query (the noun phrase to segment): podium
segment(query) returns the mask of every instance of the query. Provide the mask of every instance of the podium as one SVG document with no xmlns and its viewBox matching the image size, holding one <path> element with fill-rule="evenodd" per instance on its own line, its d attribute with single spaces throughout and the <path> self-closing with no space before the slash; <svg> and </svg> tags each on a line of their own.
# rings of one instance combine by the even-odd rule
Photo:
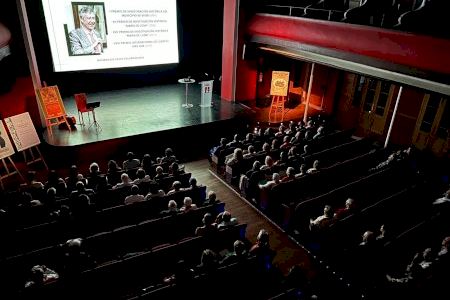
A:
<svg viewBox="0 0 450 300">
<path fill-rule="evenodd" d="M 194 104 L 188 103 L 188 90 L 189 84 L 195 83 L 195 80 L 190 78 L 183 78 L 178 80 L 178 82 L 182 84 L 185 84 L 185 103 L 181 105 L 183 106 L 181 107 L 188 108 L 192 108 Z"/>
<path fill-rule="evenodd" d="M 212 105 L 212 98 L 213 84 L 213 80 L 208 80 L 210 81 L 204 81 L 200 82 L 201 86 L 201 102 L 200 107 L 211 107 Z"/>
</svg>

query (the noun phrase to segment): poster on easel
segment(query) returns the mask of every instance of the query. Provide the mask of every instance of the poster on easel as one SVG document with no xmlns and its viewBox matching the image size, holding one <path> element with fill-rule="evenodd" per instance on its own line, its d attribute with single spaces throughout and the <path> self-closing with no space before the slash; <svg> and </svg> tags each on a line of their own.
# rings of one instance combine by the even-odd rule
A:
<svg viewBox="0 0 450 300">
<path fill-rule="evenodd" d="M 272 73 L 272 77 L 270 95 L 273 96 L 281 96 L 285 97 L 288 95 L 289 79 L 289 74 L 291 73 L 284 71 L 273 71 Z"/>
<path fill-rule="evenodd" d="M 13 147 L 10 139 L 8 135 L 4 126 L 3 122 L 0 119 L 0 159 L 3 159 L 9 157 L 15 153 L 15 151 Z"/>
<path fill-rule="evenodd" d="M 41 143 L 33 123 L 30 116 L 28 112 L 20 114 L 5 119 L 5 123 L 8 128 L 10 134 L 13 142 L 16 148 L 19 152 L 39 145 Z"/>
<path fill-rule="evenodd" d="M 62 117 L 66 115 L 65 109 L 57 86 L 47 86 L 49 87 L 44 87 L 37 90 L 39 101 L 45 117 L 47 119 L 53 119 Z"/>
</svg>

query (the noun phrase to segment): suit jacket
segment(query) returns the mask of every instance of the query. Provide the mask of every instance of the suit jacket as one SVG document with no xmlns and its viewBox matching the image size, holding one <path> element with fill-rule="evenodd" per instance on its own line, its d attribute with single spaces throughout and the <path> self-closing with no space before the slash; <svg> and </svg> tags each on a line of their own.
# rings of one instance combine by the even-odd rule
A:
<svg viewBox="0 0 450 300">
<path fill-rule="evenodd" d="M 72 55 L 93 54 L 94 54 L 94 46 L 88 36 L 82 28 L 78 28 L 73 30 L 69 33 L 70 45 L 70 50 L 72 54 Z M 99 41 L 101 41 L 101 37 L 99 33 L 95 30 L 94 29 L 93 33 Z"/>
</svg>

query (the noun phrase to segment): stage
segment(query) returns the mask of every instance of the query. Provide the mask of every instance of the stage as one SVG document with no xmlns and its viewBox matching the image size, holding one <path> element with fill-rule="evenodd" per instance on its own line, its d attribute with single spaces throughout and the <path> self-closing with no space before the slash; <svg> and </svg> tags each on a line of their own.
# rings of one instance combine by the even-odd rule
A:
<svg viewBox="0 0 450 300">
<path fill-rule="evenodd" d="M 89 121 L 87 112 L 84 116 L 85 126 L 79 124 L 77 108 L 73 96 L 63 99 L 67 114 L 76 117 L 77 121 L 76 129 L 71 131 L 54 127 L 51 135 L 47 129 L 43 135 L 46 142 L 53 146 L 76 146 L 85 144 L 170 130 L 228 120 L 254 113 L 244 106 L 227 101 L 221 100 L 219 95 L 213 94 L 213 107 L 200 108 L 201 92 L 199 83 L 189 85 L 188 102 L 193 104 L 193 108 L 183 108 L 182 105 L 185 101 L 185 86 L 181 84 L 171 84 L 163 85 L 95 93 L 88 94 L 88 102 L 101 101 L 101 106 L 95 109 L 96 118 L 102 129 L 96 130 L 95 126 L 89 127 L 92 122 L 92 114 Z"/>
</svg>

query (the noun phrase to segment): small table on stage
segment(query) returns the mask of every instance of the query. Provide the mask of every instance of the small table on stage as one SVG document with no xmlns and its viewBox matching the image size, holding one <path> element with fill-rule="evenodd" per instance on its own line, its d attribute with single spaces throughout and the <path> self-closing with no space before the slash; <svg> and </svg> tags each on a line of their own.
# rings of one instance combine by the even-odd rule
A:
<svg viewBox="0 0 450 300">
<path fill-rule="evenodd" d="M 181 105 L 183 106 L 181 107 L 188 108 L 192 108 L 194 104 L 188 103 L 188 88 L 189 84 L 195 83 L 195 80 L 190 78 L 183 78 L 178 80 L 179 83 L 185 84 L 185 103 Z"/>
</svg>

